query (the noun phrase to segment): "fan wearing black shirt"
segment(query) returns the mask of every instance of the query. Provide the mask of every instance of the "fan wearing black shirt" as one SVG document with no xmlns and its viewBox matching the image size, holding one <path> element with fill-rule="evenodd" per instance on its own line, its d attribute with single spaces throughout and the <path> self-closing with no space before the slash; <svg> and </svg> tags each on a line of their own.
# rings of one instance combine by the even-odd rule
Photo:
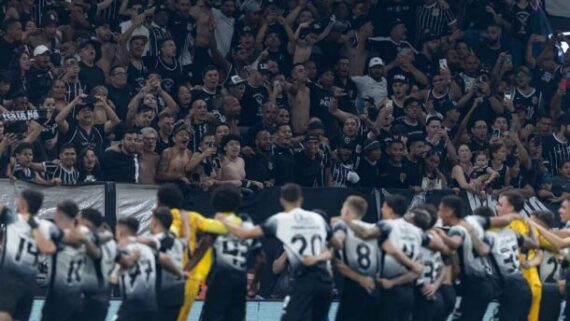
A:
<svg viewBox="0 0 570 321">
<path fill-rule="evenodd" d="M 121 122 L 118 117 L 108 104 L 101 105 L 105 110 L 108 120 L 102 125 L 95 125 L 93 112 L 95 100 L 84 95 L 78 96 L 69 104 L 60 111 L 55 118 L 59 130 L 62 135 L 62 142 L 71 144 L 75 146 L 76 150 L 83 150 L 88 147 L 93 148 L 97 156 L 102 155 L 105 146 L 105 141 L 104 137 L 112 132 L 115 127 Z M 71 123 L 67 121 L 67 117 L 75 108 L 75 119 Z"/>
<path fill-rule="evenodd" d="M 28 97 L 32 103 L 36 104 L 43 96 L 47 95 L 51 88 L 55 77 L 51 72 L 50 61 L 50 57 L 51 51 L 45 45 L 39 45 L 33 50 L 34 62 L 29 72 L 28 87 Z"/>
<path fill-rule="evenodd" d="M 244 156 L 246 176 L 245 179 L 262 182 L 266 188 L 274 185 L 275 178 L 273 159 L 271 152 L 271 135 L 267 130 L 261 129 L 257 134 L 255 140 L 255 147 L 256 145 L 255 153 L 250 155 Z"/>
<path fill-rule="evenodd" d="M 368 43 L 369 51 L 373 52 L 372 56 L 378 56 L 383 59 L 386 63 L 391 63 L 402 49 L 407 48 L 413 49 L 413 47 L 406 39 L 407 29 L 405 23 L 398 18 L 392 20 L 391 30 L 388 37 L 374 37 L 368 38 Z"/>
<path fill-rule="evenodd" d="M 379 178 L 379 186 L 390 188 L 401 188 L 405 189 L 412 188 L 419 191 L 421 183 L 421 173 L 413 168 L 411 164 L 404 158 L 405 148 L 404 143 L 398 140 L 394 140 L 389 143 L 386 151 L 388 158 L 384 160 L 380 166 L 381 170 Z"/>
<path fill-rule="evenodd" d="M 274 145 L 272 149 L 272 153 L 274 158 L 275 180 L 275 185 L 280 186 L 294 181 L 294 166 L 295 162 L 294 153 L 291 147 L 292 130 L 290 126 L 285 124 L 277 127 L 277 131 L 274 135 Z"/>
<path fill-rule="evenodd" d="M 259 63 L 258 66 L 257 71 L 252 71 L 246 84 L 245 92 L 241 100 L 241 105 L 243 106 L 243 110 L 241 114 L 240 123 L 243 126 L 251 126 L 261 119 L 261 111 L 262 105 L 266 102 L 269 97 L 269 91 L 262 85 L 267 81 L 271 74 L 266 63 Z"/>
<path fill-rule="evenodd" d="M 244 142 L 246 146 L 255 146 L 255 142 L 257 135 L 257 133 L 263 130 L 266 130 L 270 132 L 273 132 L 276 126 L 275 121 L 277 113 L 277 109 L 276 104 L 270 101 L 266 101 L 262 106 L 261 111 L 261 120 L 253 125 L 248 131 L 245 137 L 245 142 Z"/>
<path fill-rule="evenodd" d="M 117 65 L 110 68 L 110 81 L 106 88 L 107 88 L 108 92 L 108 98 L 114 103 L 118 117 L 121 119 L 126 119 L 128 109 L 128 105 L 131 100 L 133 96 L 133 91 L 131 87 L 127 81 L 127 68 L 121 65 Z"/>
<path fill-rule="evenodd" d="M 219 83 L 219 74 L 217 70 L 214 66 L 210 65 L 205 67 L 202 76 L 202 84 L 201 88 L 192 90 L 191 93 L 193 101 L 200 99 L 204 100 L 207 104 L 209 113 L 213 111 L 219 106 L 216 106 L 216 101 L 219 95 L 218 87 Z"/>
<path fill-rule="evenodd" d="M 363 151 L 363 157 L 358 160 L 355 166 L 357 174 L 360 178 L 359 185 L 363 187 L 373 188 L 378 186 L 378 180 L 380 172 L 380 161 L 382 153 L 381 148 L 381 143 L 374 139 L 369 139 L 364 142 L 362 147 Z"/>
<path fill-rule="evenodd" d="M 0 69 L 7 70 L 12 59 L 12 57 L 16 49 L 21 45 L 22 33 L 22 26 L 21 22 L 14 18 L 9 18 L 4 21 L 3 26 L 4 33 L 0 40 L 0 57 L 3 57 L 0 60 Z"/>
<path fill-rule="evenodd" d="M 501 44 L 502 30 L 498 25 L 492 24 L 486 27 L 484 35 L 484 42 L 477 48 L 476 48 L 475 52 L 481 63 L 484 68 L 488 70 L 492 70 L 499 58 L 499 54 L 508 50 L 505 48 L 503 48 Z"/>
<path fill-rule="evenodd" d="M 404 127 L 407 131 L 408 136 L 416 135 L 425 136 L 425 127 L 420 121 L 422 114 L 422 109 L 420 101 L 414 98 L 407 98 L 404 102 L 404 111 L 405 115 L 404 119 L 399 122 L 398 123 Z"/>
<path fill-rule="evenodd" d="M 181 66 L 176 58 L 177 50 L 174 40 L 170 39 L 165 39 L 160 46 L 160 54 L 155 64 L 154 69 L 162 76 L 162 80 L 161 84 L 163 89 L 167 91 L 173 97 L 175 93 L 175 89 L 183 80 L 183 71 Z"/>
<path fill-rule="evenodd" d="M 103 180 L 126 183 L 139 183 L 139 167 L 138 156 L 136 153 L 136 137 L 140 134 L 137 130 L 131 129 L 127 129 L 124 133 L 121 143 L 118 147 L 118 150 L 112 149 L 108 149 L 103 155 L 101 159 L 101 169 L 103 173 Z"/>
<path fill-rule="evenodd" d="M 318 136 L 306 135 L 303 142 L 304 149 L 301 151 L 295 154 L 294 175 L 295 183 L 296 183 L 304 187 L 313 187 L 324 186 L 323 181 L 322 173 L 323 159 L 319 152 L 319 140 Z"/>
<path fill-rule="evenodd" d="M 85 86 L 85 91 L 89 93 L 93 87 L 100 85 L 105 84 L 105 75 L 102 69 L 95 65 L 96 59 L 96 49 L 98 45 L 97 41 L 92 40 L 88 40 L 80 44 L 78 49 L 81 60 L 79 63 L 80 68 L 79 77 L 81 84 Z"/>
</svg>

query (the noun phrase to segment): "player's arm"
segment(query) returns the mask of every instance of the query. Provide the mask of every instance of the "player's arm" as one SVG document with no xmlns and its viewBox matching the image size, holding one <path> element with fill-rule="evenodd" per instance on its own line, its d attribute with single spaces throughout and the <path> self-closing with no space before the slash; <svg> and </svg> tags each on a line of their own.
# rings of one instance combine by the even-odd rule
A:
<svg viewBox="0 0 570 321">
<path fill-rule="evenodd" d="M 358 237 L 364 240 L 375 239 L 373 238 L 378 238 L 381 236 L 381 232 L 379 226 L 374 226 L 369 228 L 361 226 L 350 221 L 346 221 L 347 226 L 353 230 Z"/>
<path fill-rule="evenodd" d="M 272 270 L 273 274 L 279 274 L 284 271 L 287 267 L 288 262 L 287 255 L 285 251 L 283 251 L 280 256 L 276 259 L 274 261 L 272 265 Z"/>
<path fill-rule="evenodd" d="M 302 264 L 306 266 L 312 266 L 322 262 L 328 261 L 332 259 L 333 255 L 331 250 L 327 248 L 326 250 L 321 253 L 317 255 L 311 256 L 306 256 L 302 257 Z"/>
<path fill-rule="evenodd" d="M 216 234 L 220 235 L 221 234 L 227 234 L 228 230 L 224 223 L 222 220 L 205 218 L 205 217 L 197 213 L 191 213 L 192 217 L 188 220 L 194 220 L 195 225 L 198 230 L 207 233 Z M 224 216 L 220 216 L 220 218 L 225 218 Z"/>
<path fill-rule="evenodd" d="M 544 255 L 542 250 L 538 250 L 537 252 L 536 250 L 535 256 L 530 260 L 526 260 L 521 254 L 522 259 L 521 260 L 521 264 L 523 267 L 529 269 L 527 268 L 535 267 L 539 266 L 542 262 Z"/>
<path fill-rule="evenodd" d="M 264 233 L 261 227 L 257 225 L 252 228 L 248 229 L 242 228 L 242 227 L 232 223 L 228 220 L 224 219 L 221 221 L 230 233 L 243 240 L 244 239 L 258 238 L 264 236 Z"/>
<path fill-rule="evenodd" d="M 441 239 L 446 246 L 455 251 L 456 250 L 463 245 L 464 240 L 462 236 L 454 233 L 450 236 L 442 229 L 438 228 L 434 229 L 434 231 L 436 231 L 441 238 Z"/>
<path fill-rule="evenodd" d="M 121 269 L 125 270 L 135 265 L 139 259 L 140 257 L 140 253 L 138 250 L 134 250 L 128 253 L 123 252 L 123 253 L 119 252 L 120 254 L 118 258 L 117 259 L 117 263 L 120 265 Z"/>
<path fill-rule="evenodd" d="M 559 250 L 565 248 L 570 247 L 570 238 L 562 238 L 543 227 L 532 220 L 530 220 L 531 225 L 535 227 L 545 239 L 557 249 Z"/>
<path fill-rule="evenodd" d="M 182 278 L 185 277 L 186 273 L 178 267 L 171 257 L 165 253 L 161 252 L 159 252 L 158 257 L 159 262 L 162 267 L 169 272 L 177 276 Z"/>
<path fill-rule="evenodd" d="M 411 270 L 419 274 L 423 268 L 422 264 L 409 258 L 405 253 L 398 248 L 389 240 L 385 240 L 382 244 L 382 250 L 394 257 L 398 262 L 404 265 Z"/>
<path fill-rule="evenodd" d="M 489 254 L 490 253 L 490 249 L 489 245 L 485 243 L 482 239 L 478 237 L 473 227 L 469 223 L 465 221 L 461 221 L 461 225 L 466 229 L 472 241 L 474 250 L 481 256 L 485 256 Z"/>
<path fill-rule="evenodd" d="M 62 234 L 55 236 L 49 231 L 46 232 L 41 230 L 38 223 L 34 217 L 30 216 L 28 223 L 32 230 L 32 234 L 37 246 L 38 251 L 42 254 L 53 254 L 58 250 L 52 238 L 59 238 L 61 241 Z M 64 233 L 60 231 L 59 233 Z"/>
<path fill-rule="evenodd" d="M 419 274 L 413 271 L 409 271 L 404 274 L 400 276 L 393 279 L 378 279 L 378 284 L 379 282 L 380 286 L 386 289 L 389 289 L 399 285 L 406 284 L 407 284 L 413 281 L 418 278 Z"/>
<path fill-rule="evenodd" d="M 360 274 L 356 272 L 351 269 L 341 260 L 337 258 L 333 258 L 333 264 L 334 268 L 341 274 L 359 284 L 369 293 L 373 292 L 376 286 L 375 281 L 371 278 Z"/>
<path fill-rule="evenodd" d="M 189 259 L 184 269 L 186 271 L 192 271 L 199 263 L 207 252 L 211 247 L 214 242 L 214 236 L 210 234 L 204 234 L 201 239 L 196 250 L 192 254 L 189 247 L 187 250 L 187 252 Z"/>
<path fill-rule="evenodd" d="M 508 226 L 512 221 L 517 220 L 523 220 L 523 218 L 518 215 L 519 214 L 511 214 L 504 215 L 498 216 L 496 216 L 488 218 L 490 227 L 499 227 L 497 228 Z"/>
<path fill-rule="evenodd" d="M 137 242 L 145 245 L 150 247 L 150 248 L 154 250 L 158 250 L 160 245 L 156 239 L 150 237 L 142 236 L 138 236 L 136 240 L 137 240 Z"/>
</svg>

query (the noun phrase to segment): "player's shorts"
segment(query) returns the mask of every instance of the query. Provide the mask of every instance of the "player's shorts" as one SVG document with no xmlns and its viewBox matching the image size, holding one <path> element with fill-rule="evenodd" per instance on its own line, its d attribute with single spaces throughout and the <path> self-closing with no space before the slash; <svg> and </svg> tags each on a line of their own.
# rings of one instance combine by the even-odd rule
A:
<svg viewBox="0 0 570 321">
<path fill-rule="evenodd" d="M 310 272 L 293 279 L 290 294 L 284 299 L 283 313 L 281 321 L 326 321 L 328 317 L 328 313 L 332 300 L 332 279 L 318 272 Z"/>
<path fill-rule="evenodd" d="M 247 280 L 245 272 L 240 272 L 216 271 L 211 274 L 208 279 L 208 288 L 200 320 L 203 321 L 232 321 L 245 320 L 247 288 Z"/>
<path fill-rule="evenodd" d="M 109 306 L 110 296 L 110 290 L 104 292 L 96 294 L 85 294 L 83 308 L 81 314 L 81 321 L 105 321 L 107 316 Z"/>
<path fill-rule="evenodd" d="M 341 296 L 336 316 L 336 321 L 367 321 L 373 314 L 374 310 L 374 306 L 376 303 L 378 293 L 369 294 L 361 285 L 348 278 L 344 278 L 344 287 Z"/>
<path fill-rule="evenodd" d="M 499 310 L 498 312 L 499 320 L 504 321 L 526 321 L 528 318 L 532 297 L 530 288 L 526 280 L 522 278 L 506 278 L 501 284 L 501 293 L 499 297 Z"/>
<path fill-rule="evenodd" d="M 452 314 L 456 304 L 457 297 L 455 289 L 453 285 L 447 284 L 442 284 L 439 289 L 441 295 L 444 303 L 444 307 L 443 314 L 441 319 L 437 319 L 434 321 L 444 321 L 448 319 L 448 316 Z"/>
<path fill-rule="evenodd" d="M 81 311 L 83 307 L 83 297 L 82 293 L 59 294 L 53 291 L 48 291 L 47 297 L 43 307 L 41 321 L 73 321 L 81 319 Z"/>
<path fill-rule="evenodd" d="M 561 295 L 559 286 L 555 283 L 542 283 L 542 298 L 540 308 L 540 315 L 539 320 L 544 321 L 558 321 L 560 313 L 561 303 L 563 296 Z"/>
<path fill-rule="evenodd" d="M 121 305 L 114 321 L 153 321 L 156 316 L 157 310 L 144 309 L 148 306 L 144 302 L 128 301 L 124 301 Z"/>
<path fill-rule="evenodd" d="M 442 295 L 438 289 L 434 296 L 427 298 L 423 295 L 421 291 L 421 287 L 417 287 L 413 290 L 415 295 L 414 300 L 413 321 L 423 321 L 442 320 L 444 315 L 444 300 Z"/>
<path fill-rule="evenodd" d="M 378 305 L 377 320 L 386 321 L 399 321 L 410 320 L 412 316 L 414 300 L 414 292 L 412 283 L 396 286 L 390 289 L 380 289 L 380 293 Z"/>
<path fill-rule="evenodd" d="M 488 277 L 464 276 L 461 280 L 460 290 L 461 302 L 459 306 L 459 311 L 458 320 L 465 321 L 482 320 L 490 302 L 495 298 L 496 294 L 495 281 Z"/>
<path fill-rule="evenodd" d="M 0 311 L 9 313 L 14 320 L 28 320 L 30 316 L 34 298 L 34 287 L 32 286 L 33 282 L 27 282 L 12 275 L 8 275 L 4 273 L 0 273 Z"/>
</svg>

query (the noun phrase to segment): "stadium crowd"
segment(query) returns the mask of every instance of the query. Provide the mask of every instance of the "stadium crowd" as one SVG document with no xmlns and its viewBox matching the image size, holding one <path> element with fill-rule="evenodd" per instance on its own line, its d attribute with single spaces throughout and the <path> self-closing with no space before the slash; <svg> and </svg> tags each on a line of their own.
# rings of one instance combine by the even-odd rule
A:
<svg viewBox="0 0 570 321">
<path fill-rule="evenodd" d="M 570 96 L 570 50 L 564 22 L 552 29 L 552 19 L 538 0 L 199 0 L 9 0 L 0 5 L 0 177 L 46 185 L 75 185 L 103 181 L 143 184 L 173 183 L 183 190 L 191 186 L 230 195 L 227 184 L 249 193 L 274 186 L 290 186 L 281 192 L 290 210 L 300 207 L 298 191 L 287 182 L 304 187 L 351 187 L 407 189 L 417 193 L 445 189 L 469 192 L 483 199 L 504 197 L 511 204 L 502 213 L 520 212 L 520 195 L 570 207 Z M 485 208 L 476 213 L 477 219 L 464 220 L 455 198 L 447 198 L 438 214 L 445 224 L 461 225 L 457 234 L 423 233 L 438 241 L 433 253 L 447 253 L 465 247 L 477 247 L 475 274 L 489 286 L 478 292 L 488 295 L 492 277 L 479 275 L 495 268 L 479 262 L 484 242 L 470 241 L 481 238 L 483 228 L 525 222 L 514 230 L 528 238 L 504 241 L 526 246 L 539 231 L 559 248 L 567 245 L 543 231 L 554 223 L 548 213 L 536 213 L 534 222 L 517 218 L 496 222 Z M 38 226 L 58 244 L 83 244 L 89 253 L 92 245 L 109 236 L 95 227 L 100 215 L 62 202 L 56 234 Z M 538 275 L 535 265 L 560 263 L 556 258 L 533 254 L 517 264 L 515 274 L 523 273 L 532 291 L 531 321 L 539 320 L 540 291 L 536 284 L 559 282 L 558 267 Z M 170 225 L 191 226 L 213 234 L 242 233 L 229 223 L 198 218 L 182 224 L 180 215 L 157 209 L 153 215 L 153 233 L 164 237 Z M 277 274 L 287 269 L 287 261 L 296 258 L 292 269 L 305 271 L 307 265 L 323 267 L 329 259 L 323 239 L 327 236 L 318 234 L 324 251 L 281 255 L 273 264 Z M 409 227 L 360 227 L 338 221 L 344 241 L 365 235 L 385 241 L 391 230 L 408 231 Z M 34 216 L 41 206 L 40 195 L 22 195 L 18 210 Z M 119 223 L 117 242 L 126 246 L 139 229 L 133 221 Z M 79 215 L 97 242 L 75 233 L 64 243 L 69 225 Z M 435 211 L 420 207 L 409 222 L 427 232 L 436 221 L 422 217 Z M 140 267 L 137 256 L 152 256 L 145 248 L 120 257 L 122 267 Z M 362 216 L 362 201 L 348 200 L 342 222 Z M 26 239 L 35 255 L 53 250 L 35 234 Z M 395 301 L 382 301 L 382 312 L 405 301 L 409 292 L 390 291 Z M 262 225 L 262 235 L 284 237 L 276 226 L 290 224 L 276 221 Z M 462 315 L 465 321 L 477 320 L 487 296 Z M 401 199 L 387 202 L 389 218 L 402 217 Z M 230 249 L 220 242 L 220 251 L 240 253 L 258 245 L 252 241 Z M 346 276 L 371 292 L 375 285 L 345 269 Z M 394 310 L 386 320 L 406 320 L 414 308 L 409 306 L 404 314 Z M 431 309 L 422 306 L 413 318 L 439 319 L 445 316 L 420 313 Z M 514 311 L 501 310 L 501 320 L 521 320 Z M 156 250 L 161 250 L 163 239 L 140 241 Z M 6 211 L 1 217 L 4 227 L 13 225 L 14 217 Z M 179 246 L 201 250 L 196 238 Z M 292 281 L 284 278 L 281 297 L 288 293 Z M 428 304 L 438 291 L 430 288 L 424 293 Z M 97 296 L 87 314 L 97 318 Z M 453 302 L 441 299 L 432 300 L 445 305 L 446 317 Z M 237 211 L 227 204 L 215 209 L 220 213 Z M 168 309 L 161 314 L 166 321 L 179 312 Z M 316 229 L 326 228 L 313 216 L 308 217 Z M 10 305 L 0 298 L 0 321 L 5 321 L 2 308 Z M 419 252 L 399 249 L 415 260 Z M 170 271 L 184 273 L 163 258 Z M 387 290 L 395 286 L 386 280 L 378 283 Z M 436 281 L 451 286 L 451 275 Z M 394 251 L 413 270 L 419 268 Z M 205 268 L 195 277 L 204 279 L 209 270 Z M 179 245 L 171 239 L 166 240 L 168 249 Z M 355 248 L 356 263 L 365 256 Z M 227 264 L 244 270 L 245 262 Z M 25 242 L 12 250 L 21 255 Z M 68 279 L 80 268 L 73 264 Z M 315 246 L 303 235 L 304 246 Z M 286 316 L 293 321 L 308 316 Z M 30 230 L 39 228 L 31 218 Z M 298 295 L 307 291 L 298 285 Z M 187 264 L 201 264 L 198 258 Z M 7 284 L 17 290 L 20 284 Z"/>
</svg>

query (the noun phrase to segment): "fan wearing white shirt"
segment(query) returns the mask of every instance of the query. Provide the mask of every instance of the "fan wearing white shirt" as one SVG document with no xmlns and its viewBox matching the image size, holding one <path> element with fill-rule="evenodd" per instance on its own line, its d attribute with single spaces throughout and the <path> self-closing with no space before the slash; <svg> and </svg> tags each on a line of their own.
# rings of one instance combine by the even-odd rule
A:
<svg viewBox="0 0 570 321">
<path fill-rule="evenodd" d="M 378 57 L 374 57 L 369 61 L 368 68 L 368 75 L 362 76 L 352 76 L 351 79 L 356 84 L 358 96 L 358 99 L 373 98 L 376 105 L 379 106 L 382 101 L 388 96 L 387 82 L 384 76 L 384 63 L 382 59 Z"/>
</svg>

